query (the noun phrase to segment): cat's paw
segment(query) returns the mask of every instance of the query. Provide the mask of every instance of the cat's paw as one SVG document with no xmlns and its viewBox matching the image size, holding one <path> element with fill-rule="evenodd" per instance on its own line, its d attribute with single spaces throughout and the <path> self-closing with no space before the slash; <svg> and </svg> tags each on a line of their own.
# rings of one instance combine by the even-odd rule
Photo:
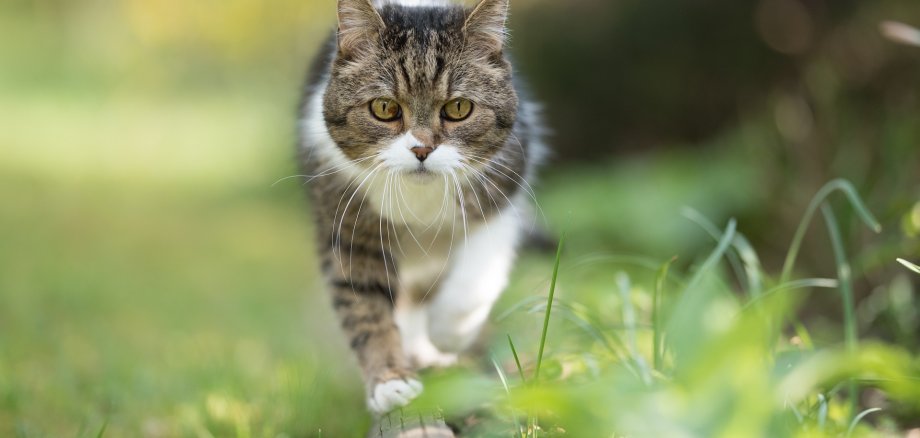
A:
<svg viewBox="0 0 920 438">
<path fill-rule="evenodd" d="M 445 368 L 456 364 L 458 360 L 458 355 L 454 353 L 443 353 L 428 341 L 425 345 L 416 345 L 406 351 L 409 360 L 413 367 L 419 370 L 429 368 Z"/>
<path fill-rule="evenodd" d="M 405 406 L 415 398 L 420 395 L 423 389 L 422 383 L 413 378 L 401 378 L 381 382 L 376 384 L 370 389 L 367 403 L 370 410 L 374 413 L 380 415 L 399 407 Z"/>
</svg>

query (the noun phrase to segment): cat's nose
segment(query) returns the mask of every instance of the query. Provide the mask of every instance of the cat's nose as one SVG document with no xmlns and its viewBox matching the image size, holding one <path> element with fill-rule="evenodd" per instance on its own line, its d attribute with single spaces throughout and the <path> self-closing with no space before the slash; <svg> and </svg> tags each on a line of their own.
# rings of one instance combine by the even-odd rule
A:
<svg viewBox="0 0 920 438">
<path fill-rule="evenodd" d="M 420 147 L 415 147 L 410 150 L 415 154 L 417 158 L 420 162 L 424 162 L 428 157 L 434 150 L 434 148 L 425 146 L 418 146 Z"/>
</svg>

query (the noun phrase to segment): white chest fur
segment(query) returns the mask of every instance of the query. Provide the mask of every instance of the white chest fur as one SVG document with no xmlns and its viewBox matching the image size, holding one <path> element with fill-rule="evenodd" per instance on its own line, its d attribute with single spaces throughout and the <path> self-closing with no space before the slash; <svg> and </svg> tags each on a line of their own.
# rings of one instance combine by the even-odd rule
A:
<svg viewBox="0 0 920 438">
<path fill-rule="evenodd" d="M 379 176 L 368 187 L 369 202 L 377 213 L 394 224 L 405 225 L 413 229 L 425 231 L 452 226 L 452 220 L 460 219 L 456 199 L 457 187 L 447 178 L 433 177 L 429 180 L 421 181 L 414 178 L 395 175 Z"/>
</svg>

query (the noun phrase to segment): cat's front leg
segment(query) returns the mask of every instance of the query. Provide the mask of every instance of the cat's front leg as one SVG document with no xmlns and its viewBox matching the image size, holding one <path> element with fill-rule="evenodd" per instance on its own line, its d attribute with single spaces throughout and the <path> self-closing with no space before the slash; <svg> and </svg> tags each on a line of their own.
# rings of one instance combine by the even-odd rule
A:
<svg viewBox="0 0 920 438">
<path fill-rule="evenodd" d="M 333 299 L 333 306 L 340 321 L 341 326 L 362 369 L 367 387 L 367 406 L 373 413 L 381 414 L 407 404 L 421 393 L 422 387 L 408 363 L 404 354 L 399 331 L 395 323 L 394 316 L 398 278 L 389 252 L 373 246 L 356 242 L 345 242 L 340 246 L 341 251 L 329 249 L 325 264 Z"/>
<path fill-rule="evenodd" d="M 431 341 L 428 334 L 428 308 L 423 304 L 404 302 L 397 306 L 395 317 L 402 336 L 403 349 L 410 363 L 415 369 L 440 368 L 451 366 L 457 362 L 459 356 L 455 353 L 445 353 L 440 351 Z"/>
<path fill-rule="evenodd" d="M 507 285 L 515 254 L 520 232 L 518 212 L 510 208 L 471 231 L 451 264 L 450 271 L 437 294 L 428 305 L 428 326 L 431 341 L 440 351 L 454 353 L 467 349 L 476 339 L 494 304 Z"/>
</svg>

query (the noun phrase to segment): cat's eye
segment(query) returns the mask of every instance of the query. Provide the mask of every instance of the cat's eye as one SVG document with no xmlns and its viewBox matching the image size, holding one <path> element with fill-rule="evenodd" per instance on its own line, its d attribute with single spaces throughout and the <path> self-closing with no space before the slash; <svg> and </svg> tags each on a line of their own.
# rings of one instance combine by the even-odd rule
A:
<svg viewBox="0 0 920 438">
<path fill-rule="evenodd" d="M 402 111 L 400 105 L 395 100 L 388 98 L 377 98 L 370 102 L 370 109 L 373 116 L 379 120 L 385 122 L 392 122 L 398 120 L 402 115 Z"/>
<path fill-rule="evenodd" d="M 473 102 L 467 99 L 461 98 L 456 98 L 444 105 L 441 112 L 442 118 L 451 121 L 458 122 L 467 119 L 473 111 Z"/>
</svg>

